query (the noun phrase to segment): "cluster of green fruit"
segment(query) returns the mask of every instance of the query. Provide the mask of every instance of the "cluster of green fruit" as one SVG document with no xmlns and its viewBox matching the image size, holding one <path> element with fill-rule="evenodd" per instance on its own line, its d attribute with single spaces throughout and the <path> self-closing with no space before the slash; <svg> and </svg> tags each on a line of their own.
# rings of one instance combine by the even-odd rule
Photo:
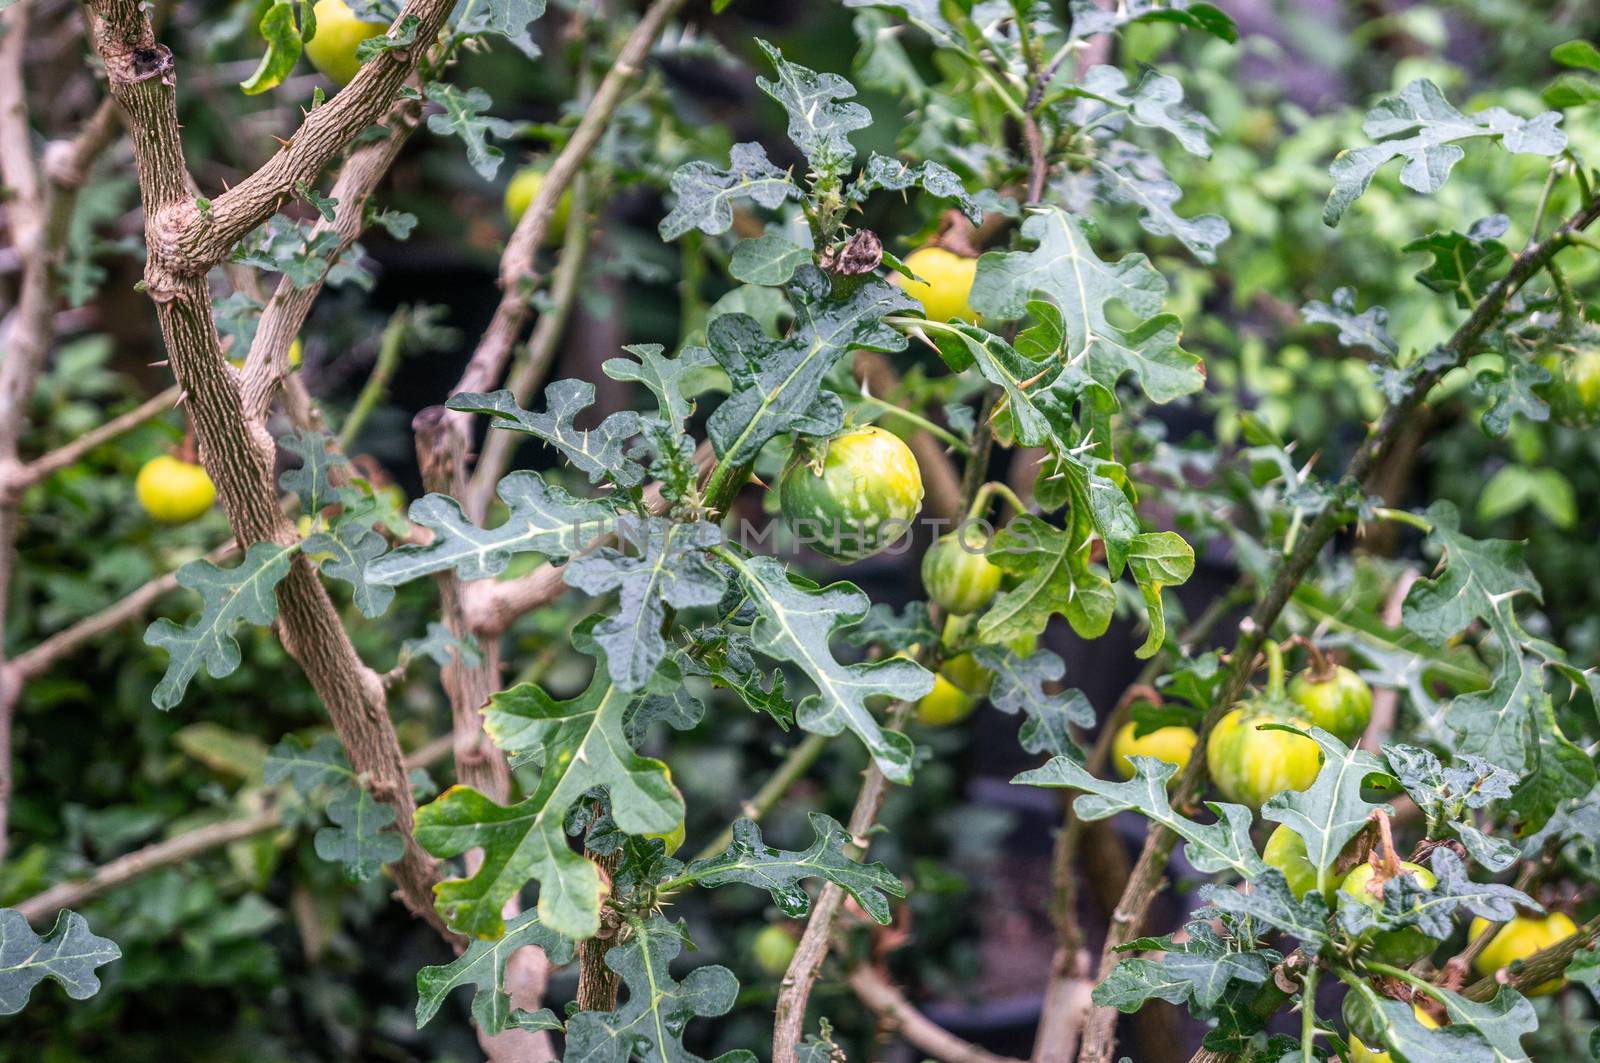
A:
<svg viewBox="0 0 1600 1063">
<path fill-rule="evenodd" d="M 1319 660 L 1283 688 L 1274 653 L 1274 678 L 1265 694 L 1235 707 L 1220 720 L 1206 742 L 1207 769 L 1224 797 L 1257 810 L 1277 792 L 1304 789 L 1314 783 L 1322 758 L 1315 742 L 1282 726 L 1305 730 L 1315 725 L 1351 743 L 1363 733 L 1372 713 L 1372 690 L 1354 671 Z M 1326 893 L 1337 882 L 1337 891 L 1376 910 L 1383 906 L 1385 885 L 1405 875 L 1423 889 L 1433 889 L 1438 881 L 1430 869 L 1375 850 L 1360 860 L 1360 837 L 1327 868 L 1318 868 L 1310 859 L 1302 836 L 1282 823 L 1269 836 L 1261 854 L 1267 864 L 1281 871 L 1296 899 L 1316 890 Z M 1498 928 L 1473 963 L 1485 978 L 1576 932 L 1574 922 L 1562 912 L 1518 916 Z M 1139 734 L 1132 720 L 1120 727 L 1112 743 L 1114 765 L 1123 778 L 1133 777 L 1132 756 L 1149 756 L 1183 769 L 1199 739 L 1189 726 L 1164 726 Z M 1377 962 L 1405 968 L 1432 953 L 1438 943 L 1414 925 L 1392 930 L 1369 932 L 1361 947 Z M 1390 1053 L 1372 1050 L 1352 1034 L 1350 1059 L 1355 1063 L 1391 1063 Z M 1477 917 L 1469 928 L 1469 941 L 1491 929 L 1489 921 Z M 1564 983 L 1558 978 L 1527 991 L 1534 996 L 1552 993 Z M 1429 1028 L 1440 1025 L 1436 1018 L 1419 1006 L 1415 1016 Z"/>
<path fill-rule="evenodd" d="M 1372 714 L 1372 688 L 1350 668 L 1321 661 L 1294 677 L 1286 691 L 1270 688 L 1264 695 L 1238 704 L 1217 722 L 1206 742 L 1206 762 L 1210 777 L 1226 799 L 1257 809 L 1271 796 L 1282 791 L 1304 789 L 1315 780 L 1322 758 L 1317 743 L 1301 734 L 1268 725 L 1279 725 L 1306 730 L 1315 725 L 1351 743 L 1363 733 Z M 1187 726 L 1171 725 L 1139 733 L 1133 720 L 1122 725 L 1113 742 L 1114 763 L 1124 778 L 1132 777 L 1131 755 L 1151 756 L 1183 769 L 1199 739 L 1197 733 Z"/>
</svg>

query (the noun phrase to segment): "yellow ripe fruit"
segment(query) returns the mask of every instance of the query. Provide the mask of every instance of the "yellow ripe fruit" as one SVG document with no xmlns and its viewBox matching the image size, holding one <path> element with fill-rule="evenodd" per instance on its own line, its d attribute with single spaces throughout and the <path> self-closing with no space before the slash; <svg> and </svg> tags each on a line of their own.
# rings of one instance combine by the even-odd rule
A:
<svg viewBox="0 0 1600 1063">
<path fill-rule="evenodd" d="M 1394 1063 L 1393 1058 L 1389 1052 L 1372 1050 L 1352 1033 L 1349 1038 L 1350 1052 L 1350 1063 Z M 1441 1025 L 1425 1009 L 1414 1005 L 1413 1012 L 1419 1023 L 1430 1029 L 1436 1029 Z"/>
<path fill-rule="evenodd" d="M 361 65 L 356 56 L 356 48 L 362 41 L 386 32 L 387 24 L 362 21 L 343 0 L 318 0 L 313 9 L 316 23 L 316 33 L 304 46 L 305 54 L 314 67 L 341 87 L 353 80 Z"/>
<path fill-rule="evenodd" d="M 513 226 L 519 222 L 543 186 L 546 176 L 544 171 L 528 165 L 518 170 L 507 185 L 504 196 L 504 207 L 507 218 Z M 570 215 L 571 205 L 570 187 L 559 199 L 544 236 L 544 244 L 554 246 L 563 240 Z"/>
<path fill-rule="evenodd" d="M 958 320 L 975 324 L 980 317 L 968 302 L 977 267 L 977 259 L 962 256 L 940 247 L 924 247 L 913 252 L 904 259 L 905 266 L 927 283 L 910 280 L 897 273 L 891 275 L 891 281 L 922 302 L 927 319 L 937 321 Z"/>
<path fill-rule="evenodd" d="M 1577 929 L 1572 919 L 1563 913 L 1555 912 L 1544 917 L 1532 916 L 1517 916 L 1501 927 L 1475 959 L 1474 966 L 1481 975 L 1488 977 L 1517 960 L 1524 960 L 1532 954 L 1575 934 Z M 1564 985 L 1564 979 L 1556 978 L 1524 991 L 1524 995 L 1541 996 L 1554 993 Z M 1491 924 L 1480 916 L 1474 919 L 1469 928 L 1469 941 L 1474 940 Z"/>
<path fill-rule="evenodd" d="M 184 523 L 199 517 L 208 510 L 215 501 L 216 493 L 210 478 L 201 466 L 164 455 L 150 460 L 139 471 L 135 484 L 136 496 L 140 504 L 153 519 L 166 523 Z"/>
<path fill-rule="evenodd" d="M 934 688 L 917 703 L 917 717 L 923 723 L 930 726 L 945 726 L 960 722 L 972 712 L 978 703 L 978 699 L 960 688 L 943 675 L 936 673 Z"/>
<path fill-rule="evenodd" d="M 1129 719 L 1117 732 L 1113 741 L 1113 761 L 1119 775 L 1124 779 L 1133 778 L 1134 769 L 1129 757 L 1136 755 L 1149 756 L 1176 766 L 1180 774 L 1186 765 L 1198 740 L 1198 735 L 1193 729 L 1183 726 L 1165 726 L 1139 737 L 1135 737 L 1135 722 Z M 1175 774 L 1167 785 L 1177 781 Z"/>
</svg>

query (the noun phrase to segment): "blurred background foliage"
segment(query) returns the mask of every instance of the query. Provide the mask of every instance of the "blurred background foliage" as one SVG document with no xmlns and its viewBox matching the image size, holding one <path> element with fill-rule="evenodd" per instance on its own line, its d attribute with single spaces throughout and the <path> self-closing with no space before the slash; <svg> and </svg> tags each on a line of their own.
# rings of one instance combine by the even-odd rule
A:
<svg viewBox="0 0 1600 1063">
<path fill-rule="evenodd" d="M 1238 46 L 1154 24 L 1131 27 L 1111 63 L 1179 70 L 1191 100 L 1218 125 L 1209 161 L 1163 150 L 1187 214 L 1220 213 L 1233 227 L 1213 266 L 1141 231 L 1130 212 L 1095 208 L 1108 246 L 1144 249 L 1173 286 L 1188 348 L 1206 360 L 1208 391 L 1138 423 L 1150 462 L 1178 451 L 1241 446 L 1241 412 L 1298 441 L 1297 459 L 1349 449 L 1383 401 L 1364 359 L 1301 321 L 1297 308 L 1350 286 L 1362 308 L 1381 303 L 1402 352 L 1423 352 L 1450 330 L 1450 304 L 1415 280 L 1428 256 L 1390 250 L 1460 220 L 1509 214 L 1508 248 L 1521 245 L 1547 162 L 1476 147 L 1436 197 L 1403 193 L 1389 168 L 1336 232 L 1320 220 L 1330 157 L 1356 142 L 1366 103 L 1425 76 L 1468 112 L 1493 104 L 1530 114 L 1557 71 L 1547 56 L 1561 40 L 1600 36 L 1600 10 L 1579 0 L 1464 0 L 1429 4 L 1241 1 L 1221 4 L 1241 25 Z M 449 1001 L 457 1019 L 414 1028 L 415 969 L 446 960 L 444 944 L 387 900 L 381 880 L 355 887 L 311 851 L 310 832 L 289 827 L 159 872 L 86 907 L 92 925 L 111 929 L 125 953 L 94 1000 L 69 1005 L 51 988 L 3 1027 L 0 1059 L 442 1060 L 479 1058 L 461 994 Z M 737 0 L 720 16 L 700 2 L 657 49 L 644 92 L 626 105 L 592 164 L 595 242 L 554 374 L 593 380 L 603 409 L 632 406 L 636 397 L 597 369 L 622 343 L 689 341 L 734 286 L 725 269 L 734 234 L 664 246 L 655 234 L 668 174 L 686 159 L 724 157 L 731 142 L 759 139 L 781 165 L 791 164 L 779 109 L 754 89 L 754 36 L 769 37 L 797 62 L 852 75 L 877 121 L 857 144 L 889 154 L 904 146 L 956 168 L 976 191 L 1004 179 L 1002 115 L 913 33 L 885 37 L 881 16 L 823 2 L 771 4 Z M 148 703 L 161 666 L 135 622 L 99 640 L 29 686 L 19 711 L 11 852 L 0 871 L 0 907 L 158 838 L 261 806 L 260 758 L 282 735 L 325 727 L 319 702 L 268 630 L 243 631 L 244 666 L 224 680 L 201 679 L 181 709 L 163 715 Z M 515 129 L 493 182 L 476 174 L 454 140 L 419 134 L 378 199 L 419 219 L 408 240 L 367 233 L 363 274 L 321 299 L 304 334 L 304 378 L 338 427 L 370 370 L 390 316 L 426 304 L 453 334 L 426 329 L 355 440 L 403 495 L 419 492 L 409 418 L 445 395 L 494 305 L 504 183 L 577 118 L 570 100 L 613 34 L 592 5 L 554 2 L 534 29 L 545 56 L 534 64 L 507 47 L 466 56 L 455 81 L 483 87 Z M 1047 863 L 1056 796 L 1006 785 L 1020 763 L 1010 720 L 985 708 L 962 728 L 916 734 L 931 759 L 890 798 L 873 856 L 912 879 L 890 966 L 938 1022 L 1000 1050 L 1026 1054 L 1051 951 Z M 1528 539 L 1549 626 L 1582 666 L 1600 659 L 1600 434 L 1518 419 L 1508 445 L 1486 437 L 1466 370 L 1427 415 L 1438 422 L 1386 490 L 1394 506 L 1442 496 L 1458 503 L 1470 536 Z M 132 497 L 136 469 L 183 437 L 176 414 L 138 429 L 29 491 L 6 643 L 14 654 L 229 538 L 221 511 L 176 529 L 152 525 Z M 141 270 L 136 191 L 125 145 L 101 163 L 72 223 L 67 336 L 37 394 L 25 450 L 40 454 L 166 385 L 152 310 L 133 286 Z M 256 64 L 261 3 L 186 0 L 172 6 L 163 38 L 178 53 L 184 137 L 202 187 L 220 187 L 261 163 L 321 82 L 305 64 L 277 91 L 247 98 L 235 86 Z M 744 711 L 728 707 L 712 726 L 672 737 L 674 777 L 687 795 L 690 848 L 710 840 L 794 741 Z M 745 988 L 731 1016 L 693 1029 L 690 1044 L 705 1053 L 765 1044 L 776 977 L 755 966 L 750 939 L 778 916 L 759 891 L 712 891 L 683 898 L 702 962 L 732 966 Z M 589 664 L 567 646 L 574 612 L 562 605 L 525 618 L 510 632 L 510 668 L 565 697 L 583 688 Z M 97 102 L 68 4 L 37 22 L 59 39 L 58 60 L 28 86 L 50 129 L 68 129 Z M 787 845 L 806 839 L 805 809 L 845 815 L 864 762 L 859 746 L 841 741 L 771 817 L 767 837 Z M 1063 624 L 1045 639 L 1103 715 L 1132 677 L 1132 627 L 1125 617 L 1090 658 Z M 390 702 L 408 750 L 449 730 L 435 664 L 413 660 Z M 414 584 L 382 621 L 352 624 L 362 657 L 385 670 L 433 614 L 433 588 Z M 823 983 L 815 999 L 853 1058 L 867 1058 L 878 1032 L 841 983 Z M 901 254 L 937 225 L 936 204 L 896 205 L 881 197 L 867 223 Z M 920 547 L 853 567 L 850 575 L 879 602 L 909 599 Z M 899 359 L 902 404 L 936 411 L 951 398 L 936 356 L 915 349 Z M 1200 605 L 1235 583 L 1249 561 L 1224 538 L 1204 544 L 1202 572 L 1178 597 Z M 1592 1021 L 1549 1015 L 1538 1036 L 1559 1059 Z M 1579 156 L 1600 159 L 1600 121 L 1565 126 Z M 1373 609 L 1352 566 L 1347 603 Z M 571 999 L 575 972 L 561 972 L 550 999 Z M 174 594 L 157 611 L 179 616 L 189 604 Z M 528 448 L 519 460 L 543 468 L 547 457 Z"/>
</svg>

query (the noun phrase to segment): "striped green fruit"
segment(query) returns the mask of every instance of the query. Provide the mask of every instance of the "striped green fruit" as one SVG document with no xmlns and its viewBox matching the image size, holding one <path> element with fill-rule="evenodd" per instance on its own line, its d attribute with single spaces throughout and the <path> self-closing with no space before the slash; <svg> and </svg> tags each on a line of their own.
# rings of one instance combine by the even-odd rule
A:
<svg viewBox="0 0 1600 1063">
<path fill-rule="evenodd" d="M 1285 790 L 1303 790 L 1315 780 L 1321 761 L 1320 748 L 1310 739 L 1288 731 L 1259 729 L 1261 725 L 1279 723 L 1308 729 L 1309 721 L 1267 711 L 1253 705 L 1241 705 L 1228 712 L 1216 725 L 1207 739 L 1206 752 L 1208 770 L 1217 787 L 1228 800 L 1257 809 L 1270 797 Z"/>
<path fill-rule="evenodd" d="M 788 527 L 803 543 L 824 556 L 845 563 L 866 559 L 891 545 L 908 533 L 924 498 L 919 466 L 908 446 L 895 435 L 874 425 L 847 431 L 827 441 L 825 454 L 819 459 L 796 453 L 780 479 L 780 506 Z"/>
</svg>

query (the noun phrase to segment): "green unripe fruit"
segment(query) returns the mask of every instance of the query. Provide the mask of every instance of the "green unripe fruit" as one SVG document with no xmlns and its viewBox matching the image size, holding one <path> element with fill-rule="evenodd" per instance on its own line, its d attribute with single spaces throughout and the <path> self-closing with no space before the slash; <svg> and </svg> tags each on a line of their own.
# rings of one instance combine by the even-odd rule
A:
<svg viewBox="0 0 1600 1063">
<path fill-rule="evenodd" d="M 1334 667 L 1330 673 L 1314 677 L 1309 671 L 1295 675 L 1288 688 L 1288 696 L 1300 709 L 1309 722 L 1334 734 L 1347 742 L 1353 741 L 1364 732 L 1371 717 L 1373 698 L 1371 687 L 1354 671 L 1342 665 Z"/>
<path fill-rule="evenodd" d="M 990 603 L 999 588 L 1003 572 L 984 555 L 985 542 L 981 532 L 970 527 L 941 536 L 925 553 L 921 566 L 922 582 L 930 598 L 952 615 L 961 616 L 977 611 Z"/>
<path fill-rule="evenodd" d="M 1303 899 L 1305 895 L 1318 886 L 1318 871 L 1309 858 L 1303 837 L 1286 825 L 1280 823 L 1269 837 L 1263 849 L 1263 858 L 1267 864 L 1283 872 L 1289 887 L 1296 899 Z"/>
<path fill-rule="evenodd" d="M 923 486 L 916 459 L 903 441 L 884 429 L 870 425 L 843 433 L 827 441 L 825 455 L 819 462 L 799 454 L 791 461 L 780 479 L 780 507 L 790 530 L 810 548 L 828 558 L 847 563 L 870 557 L 896 542 L 908 532 L 922 504 Z"/>
<path fill-rule="evenodd" d="M 1433 951 L 1436 942 L 1414 925 L 1393 930 L 1373 932 L 1371 939 L 1372 955 L 1381 962 L 1403 967 L 1410 965 Z M 1374 909 L 1382 909 L 1384 882 L 1377 880 L 1378 869 L 1369 862 L 1357 865 L 1345 878 L 1339 890 Z M 1401 861 L 1400 866 L 1402 873 L 1415 876 L 1421 886 L 1432 890 L 1437 884 L 1437 879 L 1431 871 L 1417 864 Z"/>
<path fill-rule="evenodd" d="M 1552 415 L 1561 423 L 1579 427 L 1591 425 L 1600 419 L 1600 346 L 1585 344 L 1568 351 L 1546 353 L 1539 357 L 1538 364 L 1550 372 L 1552 380 L 1534 389 L 1550 406 Z"/>
<path fill-rule="evenodd" d="M 1308 726 L 1307 721 L 1274 713 L 1255 705 L 1242 705 L 1229 711 L 1213 729 L 1207 740 L 1206 752 L 1209 774 L 1226 799 L 1257 809 L 1275 794 L 1287 790 L 1303 790 L 1314 782 L 1320 768 L 1321 752 L 1316 743 L 1308 738 L 1288 731 L 1260 729 L 1261 725 L 1279 723 L 1304 728 Z"/>
<path fill-rule="evenodd" d="M 784 975 L 797 950 L 798 943 L 795 937 L 780 925 L 769 924 L 757 933 L 751 945 L 756 965 L 765 973 L 772 977 L 780 977 Z"/>
</svg>

